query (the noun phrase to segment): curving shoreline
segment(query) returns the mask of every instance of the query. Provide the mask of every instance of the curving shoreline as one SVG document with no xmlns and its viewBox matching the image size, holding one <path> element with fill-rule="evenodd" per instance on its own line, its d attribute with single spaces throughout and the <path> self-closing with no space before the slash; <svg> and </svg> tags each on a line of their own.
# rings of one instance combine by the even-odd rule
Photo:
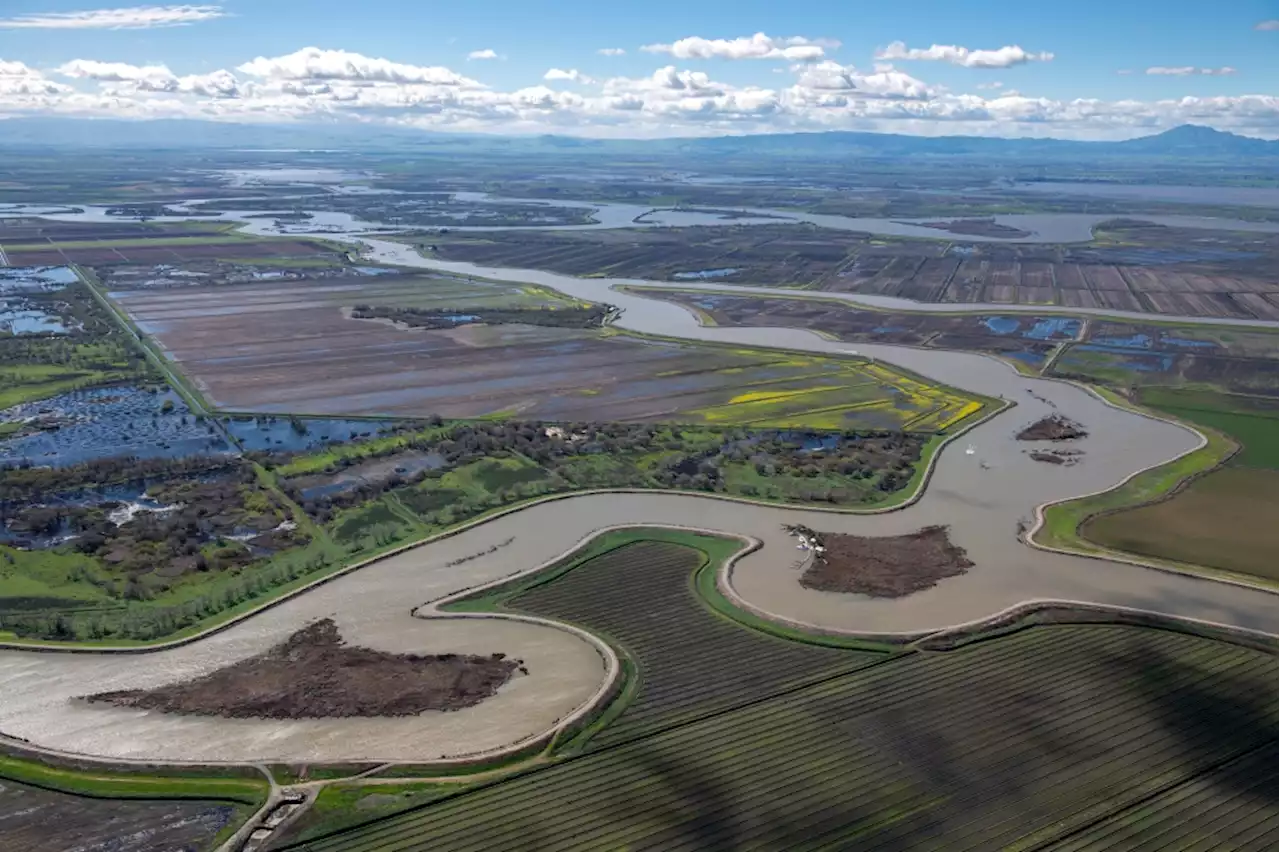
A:
<svg viewBox="0 0 1280 852">
<path fill-rule="evenodd" d="M 524 634 L 513 626 L 523 618 L 489 616 L 482 632 L 489 636 L 499 620 L 512 629 L 511 641 L 538 644 L 548 631 L 589 647 L 591 656 L 560 667 L 536 698 L 527 693 L 500 706 L 510 718 L 496 743 L 491 726 L 503 724 L 489 702 L 455 716 L 458 724 L 440 727 L 426 717 L 396 729 L 392 719 L 360 729 L 338 719 L 320 734 L 255 723 L 199 730 L 153 718 L 85 715 L 113 711 L 80 707 L 69 700 L 113 683 L 157 682 L 240 659 L 320 614 L 335 616 L 354 641 L 423 650 L 476 640 L 475 631 L 450 633 L 443 622 L 468 620 L 460 614 L 413 619 L 404 612 L 406 594 L 430 601 L 419 608 L 428 615 L 450 598 L 541 569 L 617 526 L 673 526 L 755 542 L 726 563 L 724 589 L 743 609 L 819 632 L 872 637 L 920 636 L 1001 620 L 1012 611 L 1044 601 L 1076 603 L 1237 628 L 1267 636 L 1276 632 L 1275 596 L 1269 591 L 1178 573 L 1147 563 L 1076 553 L 1016 539 L 1013 526 L 1031 506 L 1039 530 L 1047 506 L 1119 487 L 1139 474 L 1199 450 L 1206 438 L 1195 429 L 1121 407 L 1076 383 L 1021 375 L 1007 362 L 989 356 L 860 344 L 859 352 L 1008 403 L 965 431 L 990 467 L 952 451 L 953 435 L 935 451 L 916 490 L 904 505 L 857 513 L 684 493 L 613 491 L 552 496 L 512 507 L 328 575 L 204 632 L 156 646 L 83 649 L 49 645 L 0 645 L 0 680 L 7 685 L 0 730 L 55 753 L 95 755 L 116 761 L 181 762 L 174 754 L 205 754 L 197 763 L 364 761 L 419 763 L 442 760 L 429 740 L 437 736 L 454 748 L 452 759 L 464 762 L 545 741 L 593 710 L 617 677 L 617 655 L 558 623 L 523 620 Z M 791 548 L 783 522 L 863 535 L 893 535 L 933 523 L 949 524 L 977 564 L 971 573 L 899 601 L 836 600 L 799 588 L 786 567 Z M 839 353 L 848 345 L 800 330 L 705 328 L 685 308 L 630 296 L 624 329 L 712 342 Z M 1033 419 L 1062 406 L 1089 428 L 1082 464 L 1051 472 L 1026 459 L 1011 437 L 1017 418 Z M 514 279 L 596 298 L 622 281 L 576 279 L 517 270 Z M 240 758 L 207 759 L 214 749 L 280 747 L 288 739 L 307 752 L 242 753 Z M 421 258 L 408 263 L 409 246 L 367 239 L 376 250 L 393 250 L 402 266 L 448 268 Z M 452 565 L 449 560 L 482 552 L 493 542 L 508 538 L 520 544 Z M 354 759 L 342 743 L 362 738 L 364 752 Z M 528 658 L 524 646 L 508 651 Z"/>
</svg>

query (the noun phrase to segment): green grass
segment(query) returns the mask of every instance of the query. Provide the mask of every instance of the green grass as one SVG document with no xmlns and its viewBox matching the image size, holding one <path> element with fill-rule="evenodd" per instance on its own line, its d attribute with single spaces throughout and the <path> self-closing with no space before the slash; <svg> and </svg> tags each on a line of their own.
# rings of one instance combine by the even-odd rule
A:
<svg viewBox="0 0 1280 852">
<path fill-rule="evenodd" d="M 1228 434 L 1241 445 L 1241 451 L 1230 460 L 1232 465 L 1275 470 L 1280 464 L 1280 422 L 1274 398 L 1246 397 L 1206 392 L 1151 388 L 1140 391 L 1140 400 L 1146 406 L 1196 425 L 1201 425 Z"/>
<path fill-rule="evenodd" d="M 466 789 L 468 785 L 442 782 L 417 782 L 364 784 L 354 782 L 330 784 L 323 788 L 312 805 L 287 831 L 287 842 L 296 843 L 371 821 L 411 808 L 426 804 Z"/>
<path fill-rule="evenodd" d="M 0 777 L 59 792 L 102 798 L 193 799 L 217 799 L 258 806 L 265 802 L 269 786 L 265 777 L 231 777 L 195 772 L 141 770 L 137 773 L 125 770 L 88 770 L 64 768 L 13 756 L 0 754 Z"/>
</svg>

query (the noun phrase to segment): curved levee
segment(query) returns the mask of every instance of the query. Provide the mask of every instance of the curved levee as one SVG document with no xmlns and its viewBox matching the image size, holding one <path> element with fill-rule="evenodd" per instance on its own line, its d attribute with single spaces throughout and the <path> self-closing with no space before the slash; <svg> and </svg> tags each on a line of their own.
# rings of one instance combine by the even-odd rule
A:
<svg viewBox="0 0 1280 852">
<path fill-rule="evenodd" d="M 605 694 L 617 664 L 596 642 L 561 627 L 512 619 L 412 619 L 409 607 L 556 561 L 602 530 L 620 526 L 687 526 L 762 542 L 735 563 L 727 587 L 747 608 L 823 631 L 866 636 L 918 635 L 986 619 L 1034 600 L 1078 601 L 1276 633 L 1277 611 L 1273 593 L 1128 564 L 1028 548 L 1019 536 L 1039 506 L 1115 487 L 1127 478 L 1195 450 L 1203 439 L 1195 430 L 1121 409 L 1071 383 L 1021 375 L 999 360 L 981 355 L 861 344 L 858 353 L 891 362 L 943 383 L 1017 403 L 975 427 L 965 438 L 976 447 L 973 455 L 948 447 L 938 454 L 929 486 L 917 502 L 898 511 L 863 514 L 788 508 L 693 494 L 617 493 L 573 496 L 531 504 L 362 567 L 189 644 L 136 654 L 45 654 L 32 650 L 0 649 L 0 731 L 46 748 L 125 760 L 216 762 L 254 760 L 290 762 L 403 761 L 415 763 L 503 751 L 539 740 L 589 708 Z M 531 672 L 470 711 L 396 719 L 335 719 L 286 722 L 165 716 L 75 702 L 75 696 L 114 689 L 145 688 L 201 674 L 263 651 L 309 621 L 332 616 L 349 642 L 390 651 L 502 652 L 525 659 Z M 825 532 L 893 536 L 941 523 L 975 564 L 968 573 L 903 599 L 881 600 L 811 591 L 796 583 L 795 550 L 783 524 L 802 524 Z M 440 268 L 551 286 L 575 296 L 610 301 L 626 309 L 620 325 L 631 330 L 714 342 L 841 353 L 846 345 L 801 330 L 704 328 L 682 307 L 609 289 L 617 282 L 427 262 L 406 247 L 370 239 L 382 259 L 409 266 Z M 1068 414 L 1088 429 L 1079 465 L 1055 467 L 1032 461 L 1012 435 L 1026 424 L 1056 411 Z"/>
</svg>

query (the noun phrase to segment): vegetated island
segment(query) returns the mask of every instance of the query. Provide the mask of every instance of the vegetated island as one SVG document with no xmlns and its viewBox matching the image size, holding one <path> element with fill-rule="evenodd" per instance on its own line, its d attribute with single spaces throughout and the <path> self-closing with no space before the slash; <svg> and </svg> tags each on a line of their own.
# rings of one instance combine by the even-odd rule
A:
<svg viewBox="0 0 1280 852">
<path fill-rule="evenodd" d="M 959 219 L 955 220 L 918 223 L 912 222 L 904 222 L 900 223 L 939 230 L 958 235 L 992 237 L 1010 239 L 1019 239 L 1031 236 L 1032 232 L 995 222 L 994 218 L 982 218 L 978 219 Z"/>
<path fill-rule="evenodd" d="M 154 689 L 114 691 L 85 696 L 89 702 L 188 715 L 276 719 L 412 716 L 429 710 L 448 711 L 472 707 L 496 693 L 518 669 L 527 672 L 520 660 L 507 659 L 501 652 L 488 656 L 450 654 L 432 655 L 397 654 L 346 645 L 333 619 L 315 621 L 264 653 L 220 669 L 208 675 Z"/>
<path fill-rule="evenodd" d="M 862 594 L 878 598 L 899 598 L 933 587 L 942 579 L 962 575 L 974 564 L 967 557 L 965 550 L 951 543 L 946 526 L 929 526 L 910 534 L 890 537 L 867 537 L 845 534 L 817 533 L 804 527 L 791 530 L 813 542 L 813 561 L 799 579 L 802 586 L 819 591 Z"/>
<path fill-rule="evenodd" d="M 1082 425 L 1062 415 L 1054 414 L 1045 417 L 1029 425 L 1016 434 L 1016 439 L 1022 441 L 1066 441 L 1086 438 L 1089 434 Z"/>
<path fill-rule="evenodd" d="M 431 309 L 358 304 L 351 309 L 349 316 L 353 319 L 385 320 L 408 327 L 435 329 L 445 329 L 470 324 L 518 324 L 549 327 L 574 328 L 600 328 L 618 309 L 611 304 L 593 304 L 577 307 L 555 308 L 481 308 Z"/>
</svg>

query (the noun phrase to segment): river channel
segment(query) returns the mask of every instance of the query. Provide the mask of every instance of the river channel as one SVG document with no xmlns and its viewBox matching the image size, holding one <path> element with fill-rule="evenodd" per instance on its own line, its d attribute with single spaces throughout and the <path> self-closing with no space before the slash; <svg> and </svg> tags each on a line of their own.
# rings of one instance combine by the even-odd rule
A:
<svg viewBox="0 0 1280 852">
<path fill-rule="evenodd" d="M 1112 488 L 1133 474 L 1196 449 L 1202 438 L 1191 430 L 1111 407 L 1085 389 L 1063 382 L 1019 375 L 1002 361 L 975 354 L 859 344 L 857 353 L 897 364 L 935 380 L 1015 403 L 943 449 L 922 498 L 902 511 L 858 515 L 747 504 L 705 496 L 651 493 L 580 496 L 533 505 L 353 572 L 209 637 L 179 648 L 125 655 L 0 650 L 0 731 L 48 748 L 120 759 L 219 761 L 427 760 L 501 748 L 539 733 L 589 703 L 605 678 L 599 650 L 587 641 L 546 625 L 414 618 L 410 610 L 450 592 L 525 571 L 565 553 L 596 531 L 619 525 L 688 525 L 758 539 L 764 546 L 739 562 L 732 575 L 733 590 L 756 608 L 788 620 L 856 634 L 917 633 L 973 621 L 1029 600 L 1081 601 L 1140 609 L 1276 633 L 1276 596 L 1268 592 L 1127 564 L 1035 550 L 1017 539 L 1018 526 L 1032 521 L 1037 505 Z M 394 651 L 504 653 L 526 660 L 529 672 L 474 709 L 399 719 L 241 720 L 178 716 L 85 704 L 76 697 L 103 690 L 146 687 L 199 675 L 266 649 L 312 619 L 333 616 L 350 642 Z M 783 524 L 803 524 L 821 531 L 886 537 L 941 523 L 976 565 L 967 573 L 899 601 L 811 592 L 798 585 L 797 552 Z M 834 353 L 849 352 L 849 346 L 794 329 L 701 327 L 693 315 L 677 305 L 612 289 L 629 281 L 573 278 L 529 270 L 494 269 L 425 259 L 407 246 L 378 238 L 324 235 L 364 244 L 369 260 L 550 286 L 572 295 L 622 306 L 620 327 L 694 340 Z M 1033 461 L 1013 435 L 1023 426 L 1054 412 L 1070 415 L 1088 430 L 1079 464 L 1058 467 Z"/>
</svg>

